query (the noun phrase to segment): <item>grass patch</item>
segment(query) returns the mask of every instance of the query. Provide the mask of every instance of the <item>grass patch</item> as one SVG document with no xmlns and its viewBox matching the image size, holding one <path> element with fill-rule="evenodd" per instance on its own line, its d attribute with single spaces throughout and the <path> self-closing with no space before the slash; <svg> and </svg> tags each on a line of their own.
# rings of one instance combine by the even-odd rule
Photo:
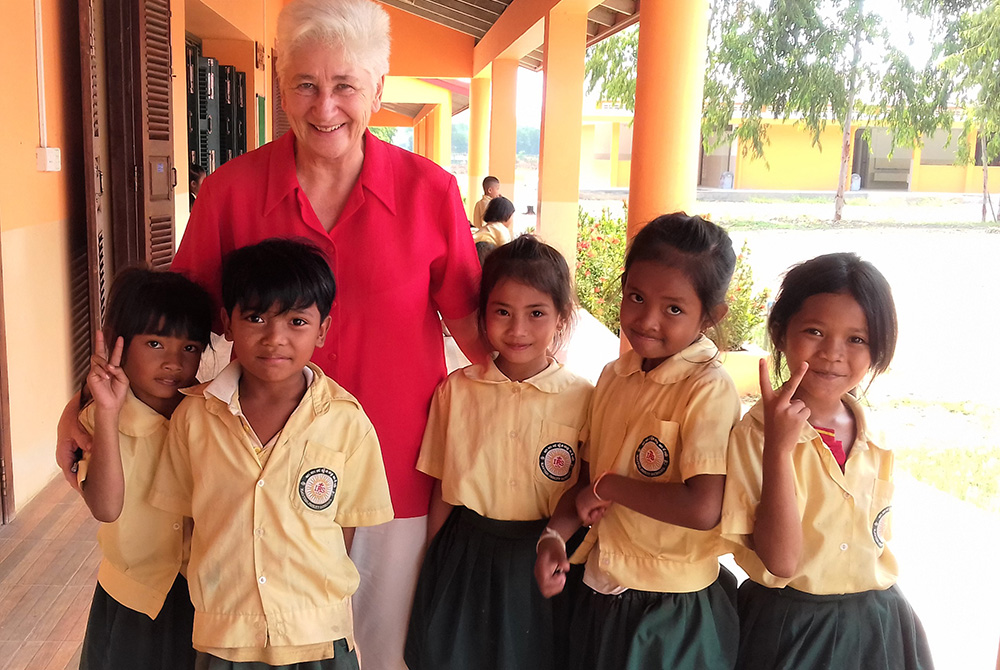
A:
<svg viewBox="0 0 1000 670">
<path fill-rule="evenodd" d="M 948 448 L 894 449 L 896 466 L 907 471 L 919 480 L 955 497 L 993 513 L 1000 513 L 1000 447 L 981 446 L 972 448 Z"/>
<path fill-rule="evenodd" d="M 814 195 L 810 196 L 804 195 L 790 195 L 786 197 L 754 196 L 749 197 L 749 202 L 769 204 L 782 203 L 813 204 L 833 204 L 834 196 L 830 196 Z"/>
<path fill-rule="evenodd" d="M 907 409 L 917 409 L 940 408 L 950 413 L 968 416 L 978 416 L 990 413 L 993 409 L 989 407 L 969 401 L 929 401 L 911 397 L 893 398 L 884 403 L 886 407 L 896 409 L 900 408 Z"/>
<path fill-rule="evenodd" d="M 928 222 L 874 221 L 858 221 L 845 219 L 837 224 L 831 220 L 808 217 L 777 217 L 772 220 L 713 218 L 714 221 L 729 230 L 747 230 L 751 231 L 770 230 L 817 230 L 840 229 L 881 229 L 954 230 L 979 230 L 990 233 L 1000 232 L 995 222 L 942 221 Z"/>
</svg>

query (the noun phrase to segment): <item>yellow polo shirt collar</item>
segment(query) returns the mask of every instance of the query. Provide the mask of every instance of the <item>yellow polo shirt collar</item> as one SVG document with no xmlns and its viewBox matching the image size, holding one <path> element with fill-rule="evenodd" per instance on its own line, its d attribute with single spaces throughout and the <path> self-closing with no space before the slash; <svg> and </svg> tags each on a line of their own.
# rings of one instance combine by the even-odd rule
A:
<svg viewBox="0 0 1000 670">
<path fill-rule="evenodd" d="M 675 383 L 689 377 L 706 363 L 716 358 L 718 354 L 718 348 L 712 340 L 702 334 L 697 340 L 680 352 L 670 357 L 645 375 L 647 379 L 653 382 L 666 385 Z M 621 355 L 618 360 L 613 363 L 616 374 L 623 377 L 638 373 L 643 373 L 642 366 L 643 359 L 633 350 L 629 350 Z"/>
<path fill-rule="evenodd" d="M 563 365 L 550 358 L 548 367 L 534 376 L 519 383 L 528 384 L 545 393 L 558 393 L 568 388 L 576 382 L 576 378 L 572 375 L 565 374 Z M 496 366 L 495 361 L 491 360 L 486 363 L 473 365 L 463 368 L 462 372 L 468 379 L 486 383 L 503 384 L 518 383 L 511 380 Z"/>
<path fill-rule="evenodd" d="M 128 436 L 138 438 L 148 437 L 168 424 L 168 419 L 160 414 L 137 398 L 128 388 L 125 402 L 119 416 L 119 432 Z"/>
<path fill-rule="evenodd" d="M 859 402 L 855 397 L 849 394 L 844 394 L 841 399 L 851 412 L 855 419 L 856 435 L 851 451 L 855 449 L 867 451 L 870 445 L 883 449 L 889 449 L 888 447 L 877 443 L 871 437 L 864 411 Z M 824 446 L 820 435 L 811 424 L 807 423 L 800 433 L 797 444 L 813 443 Z M 762 427 L 764 423 L 764 412 L 763 403 L 758 402 L 746 413 Z"/>
</svg>

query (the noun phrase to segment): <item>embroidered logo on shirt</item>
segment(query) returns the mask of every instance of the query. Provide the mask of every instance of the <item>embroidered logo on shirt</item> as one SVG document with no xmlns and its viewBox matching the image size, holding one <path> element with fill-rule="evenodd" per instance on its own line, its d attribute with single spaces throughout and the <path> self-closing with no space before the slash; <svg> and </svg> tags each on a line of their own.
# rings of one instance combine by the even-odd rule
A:
<svg viewBox="0 0 1000 670">
<path fill-rule="evenodd" d="M 540 452 L 539 465 L 544 475 L 551 480 L 559 482 L 568 480 L 572 473 L 576 458 L 574 451 L 570 446 L 564 443 L 557 442 L 548 445 Z"/>
<path fill-rule="evenodd" d="M 879 549 L 883 548 L 885 541 L 885 534 L 888 523 L 888 516 L 893 506 L 890 505 L 881 510 L 875 518 L 872 528 L 872 533 L 874 541 Z"/>
<path fill-rule="evenodd" d="M 315 468 L 306 472 L 299 481 L 299 494 L 304 504 L 312 510 L 323 510 L 329 507 L 333 502 L 338 483 L 337 475 L 333 471 L 326 468 Z"/>
<path fill-rule="evenodd" d="M 669 454 L 667 448 L 654 436 L 650 435 L 641 442 L 635 453 L 635 465 L 641 474 L 648 477 L 656 477 L 663 474 L 669 466 Z"/>
</svg>

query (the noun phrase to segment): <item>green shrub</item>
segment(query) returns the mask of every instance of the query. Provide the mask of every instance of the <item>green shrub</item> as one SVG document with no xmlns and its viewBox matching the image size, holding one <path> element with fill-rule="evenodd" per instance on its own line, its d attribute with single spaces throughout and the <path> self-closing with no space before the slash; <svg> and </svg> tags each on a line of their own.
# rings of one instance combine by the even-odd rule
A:
<svg viewBox="0 0 1000 670">
<path fill-rule="evenodd" d="M 619 334 L 619 319 L 621 296 L 620 276 L 623 270 L 626 245 L 627 214 L 621 218 L 613 218 L 608 209 L 603 209 L 599 217 L 585 213 L 581 207 L 579 214 L 575 279 L 578 302 L 614 333 Z"/>
<path fill-rule="evenodd" d="M 734 273 L 726 297 L 729 308 L 727 315 L 709 334 L 722 351 L 737 351 L 745 344 L 754 340 L 765 319 L 769 292 L 766 288 L 754 294 L 754 285 L 752 269 L 749 262 L 750 252 L 749 244 L 745 241 L 737 257 Z"/>
</svg>

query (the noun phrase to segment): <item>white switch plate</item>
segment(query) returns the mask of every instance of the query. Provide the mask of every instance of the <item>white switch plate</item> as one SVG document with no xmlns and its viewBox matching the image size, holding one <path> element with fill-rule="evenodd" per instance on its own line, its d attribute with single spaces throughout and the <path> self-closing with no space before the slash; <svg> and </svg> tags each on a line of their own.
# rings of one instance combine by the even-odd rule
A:
<svg viewBox="0 0 1000 670">
<path fill-rule="evenodd" d="M 57 172 L 61 170 L 61 152 L 59 148 L 49 147 L 40 147 L 36 149 L 37 166 L 37 170 L 44 172 Z"/>
</svg>

